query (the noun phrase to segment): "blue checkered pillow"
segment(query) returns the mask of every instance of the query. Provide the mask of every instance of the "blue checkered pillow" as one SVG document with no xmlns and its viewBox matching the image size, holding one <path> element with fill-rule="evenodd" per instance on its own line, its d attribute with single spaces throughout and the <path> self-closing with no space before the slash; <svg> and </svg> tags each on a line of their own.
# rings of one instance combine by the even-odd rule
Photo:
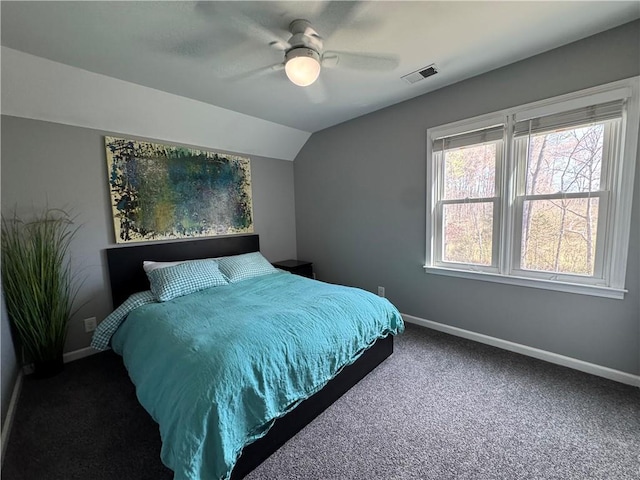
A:
<svg viewBox="0 0 640 480">
<path fill-rule="evenodd" d="M 220 271 L 226 276 L 230 283 L 235 283 L 247 279 L 267 274 L 276 273 L 277 271 L 258 251 L 250 253 L 227 257 L 217 259 L 219 265 Z"/>
<path fill-rule="evenodd" d="M 156 299 L 150 291 L 146 291 L 133 294 L 121 305 L 102 321 L 98 326 L 93 335 L 91 343 L 91 347 L 97 350 L 107 350 L 109 347 L 109 343 L 112 336 L 128 314 L 134 309 L 150 303 L 156 303 Z"/>
<path fill-rule="evenodd" d="M 226 279 L 219 269 L 216 261 L 209 259 L 183 262 L 178 265 L 155 269 L 147 273 L 151 287 L 151 291 L 157 300 L 161 302 L 202 290 L 207 288 L 224 285 L 228 283 Z"/>
</svg>

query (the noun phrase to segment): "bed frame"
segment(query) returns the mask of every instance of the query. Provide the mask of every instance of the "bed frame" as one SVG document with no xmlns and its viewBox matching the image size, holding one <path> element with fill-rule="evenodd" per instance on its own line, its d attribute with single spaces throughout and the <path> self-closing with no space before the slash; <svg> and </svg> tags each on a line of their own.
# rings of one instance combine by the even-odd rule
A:
<svg viewBox="0 0 640 480">
<path fill-rule="evenodd" d="M 259 235 L 236 236 L 211 238 L 197 240 L 115 247 L 106 250 L 113 304 L 114 309 L 120 305 L 133 293 L 149 289 L 149 283 L 142 267 L 143 260 L 164 261 L 172 261 L 219 257 L 259 251 Z M 345 368 L 321 390 L 301 403 L 293 410 L 283 417 L 277 420 L 265 436 L 245 447 L 232 473 L 232 480 L 241 479 L 255 468 L 316 417 L 393 353 L 393 336 L 389 336 L 379 340 L 355 362 Z"/>
</svg>

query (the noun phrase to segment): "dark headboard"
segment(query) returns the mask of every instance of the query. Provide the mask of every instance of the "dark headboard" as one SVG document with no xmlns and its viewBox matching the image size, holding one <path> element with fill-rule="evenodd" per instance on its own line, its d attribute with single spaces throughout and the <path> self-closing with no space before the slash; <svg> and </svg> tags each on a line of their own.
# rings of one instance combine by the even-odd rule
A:
<svg viewBox="0 0 640 480">
<path fill-rule="evenodd" d="M 143 261 L 147 260 L 158 261 L 172 261 L 219 257 L 259 251 L 259 235 L 242 235 L 236 236 L 209 238 L 196 240 L 148 244 L 140 244 L 132 246 L 115 247 L 106 249 L 113 305 L 114 309 L 124 302 L 131 294 L 149 289 L 149 283 L 143 268 Z"/>
</svg>

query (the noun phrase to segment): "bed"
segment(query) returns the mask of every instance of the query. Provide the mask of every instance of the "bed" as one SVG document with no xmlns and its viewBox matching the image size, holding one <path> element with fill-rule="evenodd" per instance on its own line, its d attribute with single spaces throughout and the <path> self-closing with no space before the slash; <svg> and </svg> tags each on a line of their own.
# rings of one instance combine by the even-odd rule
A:
<svg viewBox="0 0 640 480">
<path fill-rule="evenodd" d="M 135 308 L 124 318 L 111 339 L 115 351 L 122 355 L 142 405 L 159 424 L 163 443 L 162 460 L 175 474 L 175 479 L 218 478 L 241 479 L 378 365 L 393 352 L 393 335 L 403 331 L 402 318 L 389 302 L 365 291 L 327 284 L 280 271 L 272 274 L 200 291 L 165 302 L 148 304 Z M 249 255 L 259 251 L 259 238 L 256 234 L 208 239 L 110 248 L 106 250 L 114 310 L 123 309 L 131 297 L 149 290 L 149 281 L 142 267 L 143 260 L 165 262 Z M 246 372 L 258 386 L 250 389 L 248 401 L 245 387 L 239 388 L 245 396 L 236 402 L 236 391 L 215 392 L 228 382 L 203 380 L 202 371 L 213 371 L 217 354 L 230 357 L 267 358 L 261 351 L 267 351 L 278 360 L 268 359 L 256 374 L 254 364 L 238 368 L 238 372 Z M 216 346 L 206 357 L 207 368 L 191 363 L 204 343 Z M 241 439 L 238 445 L 222 450 L 229 441 L 207 424 L 210 418 L 216 419 L 216 428 Z M 277 385 L 275 399 L 262 394 L 263 377 Z M 353 296 L 358 311 L 350 312 L 341 305 L 343 295 Z M 200 435 L 198 425 L 187 431 L 180 426 L 185 417 L 204 425 Z M 218 312 L 205 322 L 216 330 L 202 334 L 201 318 L 213 311 Z M 326 347 L 322 333 L 342 339 L 339 345 Z M 298 331 L 301 337 L 305 335 L 320 339 L 320 345 L 297 339 Z M 274 376 L 269 368 L 279 371 L 289 370 L 285 380 Z M 377 318 L 370 321 L 360 319 L 370 308 Z M 340 317 L 344 312 L 359 320 L 351 323 Z M 216 408 L 198 413 L 200 403 Z M 184 343 L 189 357 L 173 346 Z M 224 461 L 207 459 L 215 450 Z M 256 353 L 242 350 L 263 343 Z M 188 443 L 187 453 L 174 445 Z M 327 303 L 332 304 L 330 316 L 324 312 Z M 291 338 L 281 347 L 279 337 Z M 247 319 L 257 319 L 248 329 Z M 237 348 L 231 338 L 244 343 Z M 197 460 L 184 459 L 193 453 Z M 261 420 L 252 424 L 254 414 Z M 232 415 L 231 420 L 217 419 Z M 256 404 L 256 390 L 261 394 Z M 275 338 L 267 338 L 273 330 Z M 160 376 L 150 370 L 164 372 Z M 216 466 L 206 470 L 206 464 Z"/>
</svg>

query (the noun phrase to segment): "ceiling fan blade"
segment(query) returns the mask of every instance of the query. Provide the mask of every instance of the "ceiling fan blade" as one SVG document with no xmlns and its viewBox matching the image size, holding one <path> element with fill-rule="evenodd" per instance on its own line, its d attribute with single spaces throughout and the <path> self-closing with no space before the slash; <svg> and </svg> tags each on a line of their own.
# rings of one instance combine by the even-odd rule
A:
<svg viewBox="0 0 640 480">
<path fill-rule="evenodd" d="M 328 1 L 325 6 L 319 14 L 317 23 L 321 25 L 321 31 L 326 40 L 335 32 L 341 29 L 343 26 L 348 25 L 357 14 L 363 2 L 359 1 Z"/>
<path fill-rule="evenodd" d="M 200 59 L 210 57 L 215 55 L 220 51 L 220 47 L 216 43 L 214 38 L 211 32 L 200 32 L 185 39 L 175 42 L 163 41 L 159 42 L 156 40 L 153 42 L 156 48 L 160 48 L 162 52 L 173 55 L 184 57 L 196 58 Z"/>
<path fill-rule="evenodd" d="M 314 28 L 310 26 L 309 26 L 305 29 L 304 34 L 308 36 L 312 36 L 322 40 L 322 38 Z"/>
<path fill-rule="evenodd" d="M 283 57 L 277 52 L 266 49 L 256 48 L 254 42 L 250 41 L 245 41 L 217 54 L 211 55 L 207 61 L 207 63 L 218 78 L 224 78 L 236 76 L 241 76 L 243 72 L 249 71 L 258 66 L 278 62 L 282 62 Z"/>
<path fill-rule="evenodd" d="M 242 29 L 249 36 L 266 45 L 268 45 L 275 41 L 276 42 L 281 42 L 286 43 L 283 39 L 279 38 L 275 33 L 259 24 L 245 14 L 239 14 L 231 20 L 238 23 L 238 28 Z"/>
<path fill-rule="evenodd" d="M 276 40 L 271 42 L 268 45 L 278 50 L 284 51 L 288 50 L 292 47 L 290 43 L 286 41 L 280 40 Z"/>
<path fill-rule="evenodd" d="M 217 17 L 223 19 L 225 25 L 235 31 L 243 34 L 265 45 L 269 45 L 273 43 L 287 43 L 282 37 L 288 38 L 289 32 L 277 30 L 273 31 L 259 23 L 240 10 L 245 2 L 219 2 L 202 1 L 197 3 L 196 8 L 201 12 L 207 15 Z"/>
<path fill-rule="evenodd" d="M 321 77 L 311 85 L 303 88 L 304 92 L 312 104 L 321 104 L 326 102 L 328 98 L 328 93 L 324 84 Z"/>
<path fill-rule="evenodd" d="M 358 70 L 375 71 L 392 71 L 398 67 L 399 63 L 398 57 L 393 55 L 375 54 L 363 54 L 334 51 L 327 51 L 323 53 L 322 64 L 323 67 L 332 68 L 346 68 Z"/>
<path fill-rule="evenodd" d="M 233 81 L 239 81 L 254 80 L 268 74 L 279 71 L 284 69 L 284 62 L 248 71 L 242 72 L 237 74 L 225 76 L 221 76 L 222 79 Z"/>
</svg>

